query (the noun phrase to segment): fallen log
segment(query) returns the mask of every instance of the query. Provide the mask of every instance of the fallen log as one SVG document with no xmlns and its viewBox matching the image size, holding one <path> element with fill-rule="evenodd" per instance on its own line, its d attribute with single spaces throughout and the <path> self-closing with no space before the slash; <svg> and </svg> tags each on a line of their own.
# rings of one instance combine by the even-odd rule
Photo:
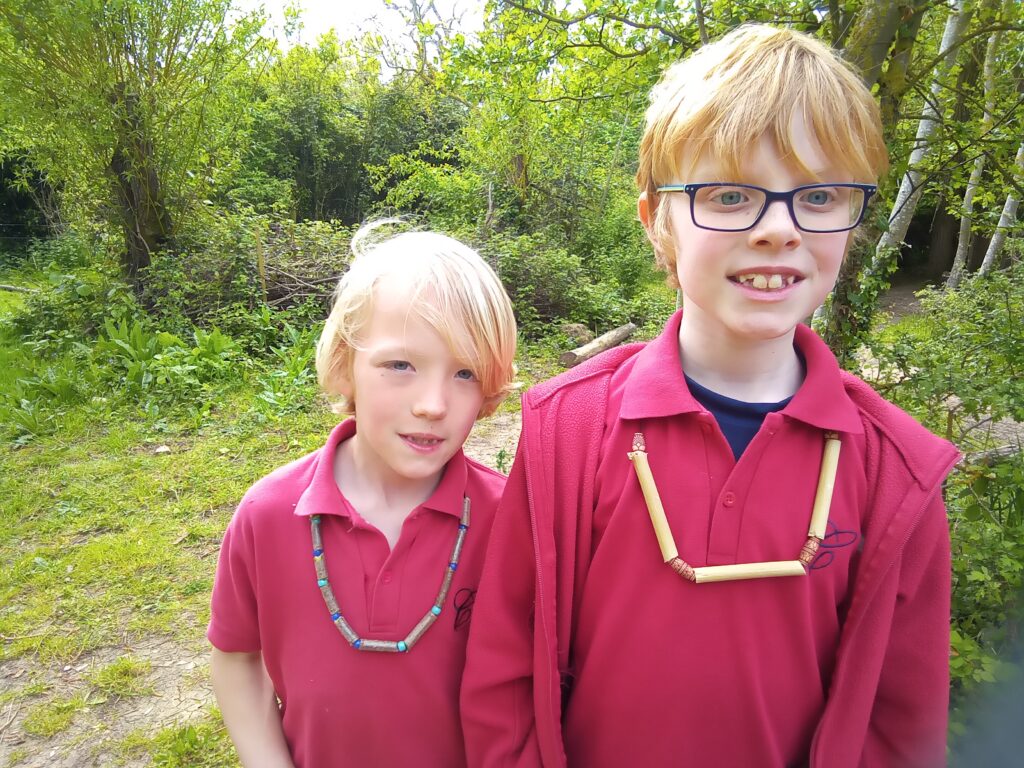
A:
<svg viewBox="0 0 1024 768">
<path fill-rule="evenodd" d="M 26 293 L 36 293 L 39 291 L 37 289 L 18 286 L 2 284 L 0 284 L 0 290 L 4 290 L 13 292 Z"/>
<path fill-rule="evenodd" d="M 566 368 L 574 366 L 604 351 L 620 344 L 628 338 L 636 329 L 636 325 L 632 323 L 627 323 L 600 336 L 588 343 L 569 351 L 562 353 L 559 358 L 559 363 Z"/>
</svg>

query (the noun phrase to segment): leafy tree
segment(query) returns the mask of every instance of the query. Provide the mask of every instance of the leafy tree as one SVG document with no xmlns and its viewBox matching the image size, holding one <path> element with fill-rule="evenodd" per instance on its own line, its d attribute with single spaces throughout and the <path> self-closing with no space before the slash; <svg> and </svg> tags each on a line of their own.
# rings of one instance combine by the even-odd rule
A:
<svg viewBox="0 0 1024 768">
<path fill-rule="evenodd" d="M 244 93 L 237 92 L 250 66 L 258 67 L 268 45 L 258 34 L 262 20 L 255 14 L 229 21 L 230 0 L 68 0 L 8 0 L 0 6 L 0 114 L 3 124 L 0 147 L 26 149 L 35 165 L 50 183 L 62 188 L 68 208 L 81 220 L 101 214 L 121 229 L 125 243 L 121 261 L 123 272 L 140 290 L 143 271 L 157 251 L 173 241 L 177 222 L 209 189 L 217 173 L 234 152 L 233 139 L 245 106 Z"/>
</svg>

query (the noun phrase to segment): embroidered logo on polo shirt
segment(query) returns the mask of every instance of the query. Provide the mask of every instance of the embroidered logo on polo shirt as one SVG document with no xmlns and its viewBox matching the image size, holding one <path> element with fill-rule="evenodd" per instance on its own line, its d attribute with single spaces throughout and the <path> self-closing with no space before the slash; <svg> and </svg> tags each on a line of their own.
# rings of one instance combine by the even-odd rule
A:
<svg viewBox="0 0 1024 768">
<path fill-rule="evenodd" d="M 453 603 L 455 610 L 454 629 L 458 630 L 468 625 L 470 621 L 473 607 L 475 601 L 476 589 L 467 588 L 463 588 L 457 591 L 453 599 Z"/>
<path fill-rule="evenodd" d="M 859 540 L 860 536 L 856 531 L 848 531 L 838 528 L 830 519 L 827 524 L 825 535 L 821 542 L 818 554 L 809 566 L 809 570 L 818 570 L 828 567 L 833 561 L 836 555 L 835 550 L 853 545 Z"/>
</svg>

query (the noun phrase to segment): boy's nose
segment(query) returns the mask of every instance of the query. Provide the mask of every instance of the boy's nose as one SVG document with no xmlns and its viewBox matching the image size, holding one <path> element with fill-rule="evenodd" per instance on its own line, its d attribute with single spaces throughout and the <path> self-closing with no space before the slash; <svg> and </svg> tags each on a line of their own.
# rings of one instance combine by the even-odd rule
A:
<svg viewBox="0 0 1024 768">
<path fill-rule="evenodd" d="M 755 244 L 761 245 L 794 247 L 800 244 L 802 238 L 801 233 L 791 215 L 785 201 L 775 201 L 770 204 L 760 220 L 750 232 Z"/>
<path fill-rule="evenodd" d="M 447 398 L 444 386 L 440 385 L 432 385 L 423 387 L 418 394 L 413 406 L 413 414 L 418 417 L 427 419 L 436 420 L 444 417 L 447 410 Z"/>
</svg>

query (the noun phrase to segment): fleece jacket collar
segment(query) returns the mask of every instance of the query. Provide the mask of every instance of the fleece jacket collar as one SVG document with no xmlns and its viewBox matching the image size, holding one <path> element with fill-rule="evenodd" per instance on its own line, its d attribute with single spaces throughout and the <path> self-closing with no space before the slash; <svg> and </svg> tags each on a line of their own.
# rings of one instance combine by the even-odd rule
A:
<svg viewBox="0 0 1024 768">
<path fill-rule="evenodd" d="M 656 418 L 682 414 L 703 412 L 703 408 L 693 397 L 686 385 L 679 353 L 678 336 L 682 312 L 678 311 L 670 319 L 661 334 L 640 350 L 625 383 L 620 416 L 629 419 Z M 863 427 L 857 409 L 846 393 L 841 372 L 826 344 L 806 325 L 796 327 L 795 344 L 806 364 L 806 379 L 781 414 L 821 429 L 854 434 L 863 433 Z"/>
</svg>

